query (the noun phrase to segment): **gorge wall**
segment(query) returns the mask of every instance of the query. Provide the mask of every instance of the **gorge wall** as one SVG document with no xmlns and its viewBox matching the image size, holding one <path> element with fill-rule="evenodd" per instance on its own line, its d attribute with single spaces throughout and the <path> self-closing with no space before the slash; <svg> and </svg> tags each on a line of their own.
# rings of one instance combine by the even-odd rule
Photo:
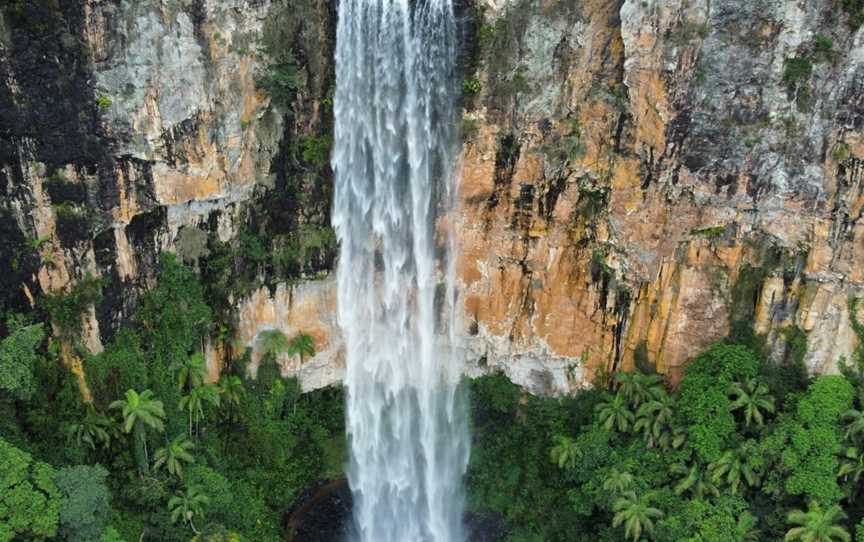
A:
<svg viewBox="0 0 864 542">
<path fill-rule="evenodd" d="M 464 83 L 462 185 L 458 213 L 440 227 L 455 230 L 461 251 L 458 270 L 468 359 L 474 373 L 500 368 L 535 393 L 560 393 L 589 384 L 597 375 L 646 363 L 676 379 L 684 363 L 712 341 L 746 329 L 764 336 L 774 358 L 788 359 L 789 344 L 806 336 L 808 369 L 829 373 L 857 347 L 848 304 L 864 287 L 862 203 L 864 52 L 864 4 L 853 0 L 485 0 L 461 5 Z M 138 298 L 155 280 L 160 252 L 169 250 L 199 269 L 220 322 L 207 349 L 213 371 L 228 354 L 254 345 L 258 332 L 274 328 L 313 335 L 318 353 L 301 368 L 306 389 L 341 379 L 341 341 L 336 332 L 332 270 L 335 248 L 329 222 L 332 182 L 327 156 L 331 135 L 335 6 L 322 0 L 15 1 L 3 3 L 0 21 L 0 251 L 10 267 L 0 280 L 0 302 L 9 307 L 27 308 L 49 292 L 68 292 L 91 277 L 102 277 L 102 297 L 84 314 L 80 330 L 86 348 L 96 351 L 129 319 Z M 285 358 L 286 375 L 300 372 L 299 361 Z"/>
</svg>

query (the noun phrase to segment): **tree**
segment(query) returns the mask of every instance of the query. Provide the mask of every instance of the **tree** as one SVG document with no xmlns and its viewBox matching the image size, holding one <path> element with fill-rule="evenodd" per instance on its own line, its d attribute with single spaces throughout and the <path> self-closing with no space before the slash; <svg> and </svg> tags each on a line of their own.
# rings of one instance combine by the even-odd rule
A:
<svg viewBox="0 0 864 542">
<path fill-rule="evenodd" d="M 155 460 L 153 468 L 158 469 L 165 466 L 170 474 L 182 478 L 182 469 L 183 463 L 194 463 L 195 459 L 190 452 L 194 447 L 193 443 L 181 435 L 174 439 L 164 447 L 157 450 L 154 455 Z"/>
<path fill-rule="evenodd" d="M 164 421 L 165 415 L 162 402 L 154 398 L 152 391 L 146 390 L 140 394 L 131 388 L 125 395 L 125 399 L 116 400 L 108 407 L 113 410 L 121 409 L 124 421 L 123 430 L 127 434 L 133 431 L 135 439 L 143 450 L 143 458 L 139 458 L 139 469 L 146 471 L 149 464 L 149 459 L 147 451 L 147 441 L 146 432 L 148 428 L 160 432 L 164 431 Z"/>
<path fill-rule="evenodd" d="M 637 408 L 642 404 L 654 397 L 663 390 L 662 383 L 662 376 L 657 374 L 646 374 L 639 372 L 631 372 L 627 373 L 616 373 L 615 380 L 618 384 L 618 393 L 622 394 L 630 403 L 633 408 Z"/>
<path fill-rule="evenodd" d="M 749 460 L 756 454 L 756 449 L 752 442 L 748 442 L 737 449 L 724 452 L 718 460 L 709 464 L 709 471 L 711 475 L 711 481 L 716 484 L 723 484 L 728 485 L 733 494 L 737 493 L 742 485 L 753 486 L 758 484 L 758 477 Z"/>
<path fill-rule="evenodd" d="M 673 418 L 675 410 L 675 400 L 661 388 L 652 399 L 641 405 L 637 411 L 637 417 L 634 427 L 634 431 L 642 433 L 649 447 L 659 446 L 663 448 L 676 447 L 674 443 L 680 443 L 682 437 L 681 434 L 673 434 L 672 430 Z"/>
<path fill-rule="evenodd" d="M 760 542 L 760 532 L 757 527 L 757 519 L 754 515 L 747 511 L 744 511 L 737 519 L 734 535 L 735 542 Z"/>
<path fill-rule="evenodd" d="M 557 434 L 554 438 L 555 444 L 550 450 L 550 458 L 553 463 L 557 464 L 559 468 L 566 468 L 571 469 L 575 468 L 577 460 L 579 456 L 579 450 L 576 441 L 569 437 Z"/>
<path fill-rule="evenodd" d="M 603 484 L 603 489 L 614 496 L 623 494 L 632 489 L 634 478 L 630 473 L 612 468 L 606 478 Z"/>
<path fill-rule="evenodd" d="M 260 332 L 257 337 L 256 342 L 261 353 L 264 358 L 274 359 L 279 355 L 287 351 L 289 347 L 289 341 L 283 332 L 277 328 Z"/>
<path fill-rule="evenodd" d="M 291 356 L 299 355 L 301 367 L 302 366 L 304 355 L 310 357 L 315 355 L 315 350 L 312 337 L 308 334 L 300 333 L 293 338 L 288 345 L 286 353 Z"/>
<path fill-rule="evenodd" d="M 199 353 L 193 355 L 182 357 L 172 362 L 171 367 L 176 374 L 177 382 L 180 390 L 188 389 L 192 389 L 202 385 L 207 372 L 205 357 Z"/>
<path fill-rule="evenodd" d="M 857 494 L 864 471 L 864 451 L 857 447 L 852 446 L 846 448 L 840 456 L 840 465 L 837 476 L 847 482 L 850 482 L 851 487 L 850 491 L 850 495 L 853 499 Z"/>
<path fill-rule="evenodd" d="M 96 449 L 97 445 L 107 448 L 110 444 L 114 430 L 114 426 L 109 418 L 103 414 L 98 412 L 92 404 L 88 404 L 86 408 L 84 418 L 77 422 L 73 422 L 68 425 L 66 429 L 67 433 L 67 438 L 79 446 L 86 444 L 92 451 Z"/>
<path fill-rule="evenodd" d="M 218 385 L 220 394 L 229 405 L 239 406 L 242 399 L 245 394 L 245 389 L 241 380 L 240 377 L 233 375 L 225 375 L 220 380 Z"/>
<path fill-rule="evenodd" d="M 57 532 L 61 500 L 60 493 L 53 479 L 54 471 L 50 465 L 33 460 L 30 454 L 18 449 L 0 437 L 0 505 L 0 541 L 7 542 L 13 540 L 40 540 L 54 537 Z"/>
<path fill-rule="evenodd" d="M 864 410 L 852 408 L 843 413 L 843 419 L 847 421 L 845 436 L 846 439 L 852 441 L 860 435 L 864 434 Z"/>
<path fill-rule="evenodd" d="M 23 400 L 29 399 L 35 391 L 35 383 L 33 375 L 33 369 L 40 357 L 36 350 L 45 337 L 44 326 L 40 324 L 25 326 L 21 319 L 11 318 L 8 324 L 10 328 L 10 334 L 0 342 L 0 392 L 6 392 L 13 398 Z"/>
<path fill-rule="evenodd" d="M 775 404 L 774 399 L 769 393 L 768 387 L 760 382 L 755 377 L 742 382 L 735 382 L 730 388 L 730 393 L 732 400 L 729 407 L 731 411 L 743 410 L 745 422 L 744 424 L 749 427 L 753 421 L 759 426 L 764 425 L 764 416 L 763 412 L 773 413 L 775 409 Z"/>
<path fill-rule="evenodd" d="M 653 531 L 655 520 L 663 517 L 663 512 L 651 506 L 653 499 L 652 493 L 638 495 L 633 491 L 629 491 L 614 501 L 613 506 L 614 515 L 613 520 L 613 527 L 617 527 L 623 524 L 625 528 L 625 536 L 630 537 L 635 542 L 641 539 L 643 532 L 650 535 Z"/>
<path fill-rule="evenodd" d="M 608 400 L 599 404 L 595 408 L 599 422 L 609 431 L 616 430 L 620 432 L 627 432 L 634 421 L 634 414 L 629 408 L 626 400 L 623 394 L 617 393 Z"/>
<path fill-rule="evenodd" d="M 180 401 L 180 409 L 186 411 L 188 415 L 189 424 L 188 429 L 190 437 L 193 433 L 193 422 L 196 427 L 204 417 L 204 405 L 209 404 L 213 406 L 219 406 L 220 402 L 220 398 L 217 387 L 213 384 L 208 384 L 191 389 L 188 395 L 182 397 Z"/>
<path fill-rule="evenodd" d="M 105 483 L 108 473 L 102 466 L 82 466 L 61 468 L 54 476 L 54 480 L 63 497 L 60 509 L 60 533 L 71 542 L 89 542 L 99 538 L 111 513 L 111 495 Z"/>
<path fill-rule="evenodd" d="M 195 517 L 204 517 L 203 507 L 209 503 L 209 498 L 205 495 L 195 486 L 189 486 L 183 491 L 179 491 L 169 499 L 168 506 L 172 523 L 176 523 L 181 519 L 188 524 L 194 533 L 199 534 L 194 524 Z"/>
<path fill-rule="evenodd" d="M 832 505 L 826 509 L 822 508 L 818 502 L 812 501 L 809 505 L 808 511 L 794 510 L 788 514 L 788 523 L 798 526 L 788 529 L 783 541 L 820 542 L 832 542 L 836 540 L 847 542 L 851 540 L 849 533 L 838 523 L 847 517 L 839 505 Z"/>
<path fill-rule="evenodd" d="M 223 402 L 228 405 L 226 417 L 227 421 L 232 421 L 236 419 L 237 410 L 241 403 L 242 399 L 245 394 L 245 390 L 241 378 L 235 375 L 225 375 L 219 380 L 218 387 L 219 395 L 223 398 Z"/>
<path fill-rule="evenodd" d="M 674 488 L 675 493 L 679 495 L 689 492 L 701 500 L 710 495 L 715 496 L 719 496 L 719 491 L 707 470 L 699 465 L 693 465 L 688 468 L 685 464 L 677 464 L 672 467 L 672 472 L 683 475 Z"/>
</svg>

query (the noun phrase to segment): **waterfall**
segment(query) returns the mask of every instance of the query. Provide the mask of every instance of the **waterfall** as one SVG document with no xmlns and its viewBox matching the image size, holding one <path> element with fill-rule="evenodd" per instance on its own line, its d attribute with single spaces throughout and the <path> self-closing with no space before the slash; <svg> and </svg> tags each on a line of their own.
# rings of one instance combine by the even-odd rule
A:
<svg viewBox="0 0 864 542">
<path fill-rule="evenodd" d="M 335 140 L 332 158 L 335 180 L 333 223 L 341 246 L 338 267 L 338 319 L 346 344 L 347 429 L 350 447 L 348 478 L 353 493 L 355 539 L 365 542 L 463 541 L 461 482 L 467 464 L 468 448 L 465 407 L 459 392 L 460 365 L 457 361 L 453 321 L 455 293 L 452 240 L 439 220 L 452 206 L 455 190 L 454 163 L 458 148 L 455 100 L 459 86 L 455 70 L 457 42 L 452 0 L 341 0 L 338 9 L 335 110 Z"/>
</svg>

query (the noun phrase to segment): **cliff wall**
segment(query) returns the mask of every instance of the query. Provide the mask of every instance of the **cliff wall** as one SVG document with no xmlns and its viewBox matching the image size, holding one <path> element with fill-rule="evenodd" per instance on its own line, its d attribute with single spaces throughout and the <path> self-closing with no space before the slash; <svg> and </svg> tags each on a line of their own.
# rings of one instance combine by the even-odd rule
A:
<svg viewBox="0 0 864 542">
<path fill-rule="evenodd" d="M 864 4 L 831 0 L 485 0 L 458 5 L 464 31 L 461 190 L 457 212 L 445 223 L 460 239 L 459 275 L 467 353 L 473 373 L 499 368 L 535 393 L 559 393 L 587 385 L 600 374 L 644 364 L 677 378 L 684 363 L 713 340 L 732 334 L 762 334 L 775 360 L 789 358 L 788 342 L 806 337 L 808 369 L 828 373 L 857 346 L 848 308 L 864 284 L 861 170 L 864 151 L 862 112 Z M 227 352 L 254 345 L 258 332 L 273 328 L 312 334 L 319 353 L 301 369 L 307 389 L 341 379 L 341 361 L 331 268 L 336 250 L 329 222 L 332 181 L 326 154 L 331 136 L 335 6 L 322 0 L 15 1 L 4 3 L 0 26 L 0 250 L 10 266 L 0 287 L 4 307 L 27 307 L 47 293 L 67 291 L 90 275 L 103 278 L 103 298 L 82 316 L 85 347 L 96 351 L 127 321 L 140 294 L 153 284 L 160 251 L 173 251 L 200 271 L 225 333 L 215 330 L 208 351 L 214 373 Z M 286 375 L 300 371 L 297 360 L 283 359 Z"/>
</svg>

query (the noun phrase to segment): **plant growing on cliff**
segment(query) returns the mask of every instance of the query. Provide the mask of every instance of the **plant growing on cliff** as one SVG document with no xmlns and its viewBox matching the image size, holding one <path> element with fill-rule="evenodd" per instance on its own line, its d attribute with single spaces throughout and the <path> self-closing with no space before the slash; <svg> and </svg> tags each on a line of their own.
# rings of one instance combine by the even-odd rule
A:
<svg viewBox="0 0 864 542">
<path fill-rule="evenodd" d="M 264 71 L 256 81 L 258 87 L 266 92 L 270 97 L 273 104 L 287 112 L 290 108 L 295 96 L 303 81 L 296 58 L 291 50 L 274 51 L 265 47 L 264 51 L 271 59 Z"/>
<path fill-rule="evenodd" d="M 102 298 L 102 280 L 94 277 L 88 273 L 85 277 L 72 286 L 70 290 L 66 292 L 48 293 L 43 300 L 43 306 L 50 315 L 53 322 L 57 327 L 62 338 L 72 341 L 76 340 L 81 333 L 82 325 L 81 319 L 85 311 L 91 306 L 100 302 Z"/>
</svg>

